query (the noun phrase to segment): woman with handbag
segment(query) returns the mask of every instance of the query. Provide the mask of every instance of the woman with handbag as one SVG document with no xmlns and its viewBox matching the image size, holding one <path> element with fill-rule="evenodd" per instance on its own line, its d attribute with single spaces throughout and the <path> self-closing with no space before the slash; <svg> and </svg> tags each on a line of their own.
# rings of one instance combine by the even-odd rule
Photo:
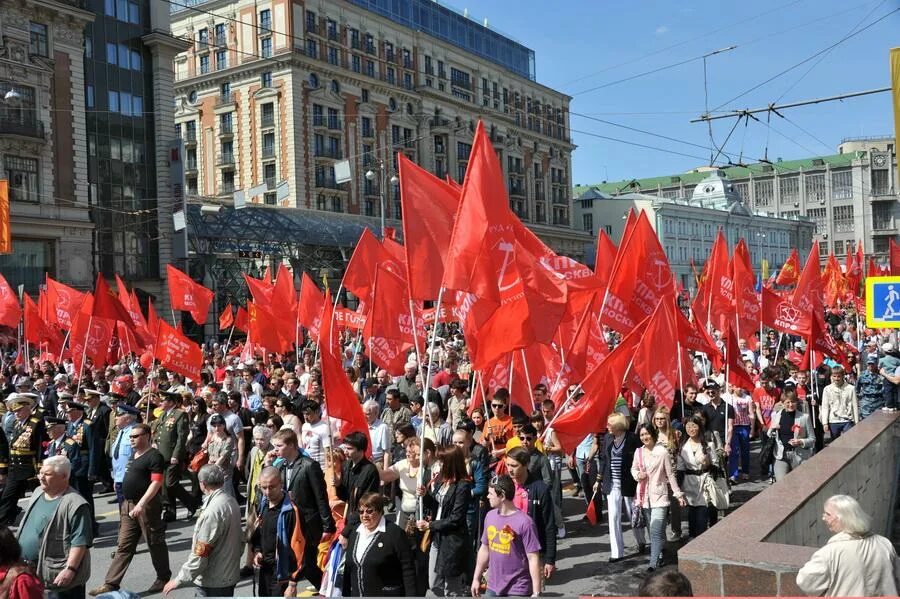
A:
<svg viewBox="0 0 900 599">
<path fill-rule="evenodd" d="M 666 447 L 658 443 L 658 431 L 651 424 L 641 424 L 638 428 L 638 433 L 642 446 L 636 450 L 630 471 L 635 480 L 638 481 L 638 503 L 643 511 L 645 521 L 649 523 L 651 548 L 648 572 L 653 571 L 662 564 L 662 554 L 666 540 L 665 533 L 666 517 L 669 505 L 669 488 L 681 506 L 685 505 L 684 494 L 679 487 L 675 475 L 675 469 L 670 455 Z"/>
<path fill-rule="evenodd" d="M 189 411 L 189 431 L 187 443 L 188 464 L 192 463 L 195 457 L 202 449 L 207 436 L 207 422 L 209 414 L 205 400 L 202 396 L 193 399 Z M 191 467 L 187 469 L 187 473 L 192 483 L 191 493 L 198 506 L 202 500 L 203 496 L 197 475 L 200 465 L 195 469 Z"/>
<path fill-rule="evenodd" d="M 708 529 L 709 514 L 709 507 L 702 486 L 703 475 L 708 473 L 713 460 L 714 445 L 705 439 L 702 416 L 695 414 L 688 419 L 685 424 L 685 436 L 680 445 L 677 457 L 676 467 L 688 509 L 689 536 L 692 540 Z"/>
<path fill-rule="evenodd" d="M 458 447 L 452 446 L 439 452 L 440 472 L 423 497 L 425 510 L 431 518 L 417 521 L 417 528 L 421 531 L 430 531 L 432 536 L 429 557 L 429 588 L 439 596 L 460 596 L 466 593 L 471 574 L 469 553 L 472 547 L 467 522 L 468 505 L 471 500 L 471 489 L 462 452 Z"/>
<path fill-rule="evenodd" d="M 796 393 L 792 391 L 785 391 L 781 397 L 781 408 L 773 413 L 768 433 L 775 441 L 774 462 L 774 473 L 776 482 L 781 480 L 791 471 L 796 468 L 804 461 L 812 456 L 815 444 L 815 433 L 808 415 L 796 410 L 797 402 Z"/>
<path fill-rule="evenodd" d="M 628 419 L 620 413 L 612 413 L 607 420 L 607 432 L 603 437 L 599 454 L 600 465 L 599 476 L 602 494 L 606 496 L 608 515 L 610 542 L 610 563 L 617 562 L 624 558 L 624 543 L 622 527 L 623 504 L 628 513 L 639 553 L 643 553 L 646 547 L 644 527 L 640 520 L 643 514 L 640 509 L 635 509 L 633 504 L 637 485 L 634 479 L 630 474 L 635 452 L 641 444 L 638 437 L 628 430 Z"/>
</svg>

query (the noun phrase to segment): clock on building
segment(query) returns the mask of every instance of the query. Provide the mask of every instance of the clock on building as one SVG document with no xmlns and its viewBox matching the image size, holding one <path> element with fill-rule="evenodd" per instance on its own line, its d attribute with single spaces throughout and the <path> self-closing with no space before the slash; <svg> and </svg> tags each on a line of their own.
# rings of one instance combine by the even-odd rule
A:
<svg viewBox="0 0 900 599">
<path fill-rule="evenodd" d="M 880 167 L 884 167 L 886 164 L 886 156 L 882 154 L 878 154 L 873 157 L 873 162 L 875 166 Z"/>
</svg>

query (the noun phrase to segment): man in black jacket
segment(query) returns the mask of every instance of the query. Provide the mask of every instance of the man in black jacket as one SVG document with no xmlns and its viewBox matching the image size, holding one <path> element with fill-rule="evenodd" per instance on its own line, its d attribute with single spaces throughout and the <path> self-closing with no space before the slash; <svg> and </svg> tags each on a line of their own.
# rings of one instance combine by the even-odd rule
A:
<svg viewBox="0 0 900 599">
<path fill-rule="evenodd" d="M 358 511 L 358 501 L 366 492 L 377 492 L 380 486 L 380 478 L 376 466 L 365 456 L 368 448 L 368 437 L 362 432 L 351 432 L 343 439 L 342 448 L 347 457 L 342 467 L 342 473 L 341 480 L 336 489 L 338 497 L 347 503 L 347 512 L 344 529 L 341 534 L 341 542 L 345 544 L 351 532 L 355 531 L 360 522 Z"/>
<path fill-rule="evenodd" d="M 505 460 L 508 472 L 511 478 L 528 492 L 528 514 L 535 523 L 541 545 L 542 571 L 544 579 L 549 579 L 555 571 L 555 563 L 557 544 L 557 533 L 552 498 L 550 488 L 542 479 L 529 473 L 528 466 L 530 455 L 529 451 L 523 447 L 514 447 L 507 452 Z"/>
<path fill-rule="evenodd" d="M 302 574 L 317 590 L 321 584 L 322 572 L 317 565 L 318 547 L 320 542 L 329 541 L 336 530 L 328 501 L 325 478 L 319 463 L 300 451 L 294 430 L 282 429 L 275 434 L 272 439 L 273 453 L 281 459 L 275 461 L 275 465 L 280 471 L 287 491 L 299 510 L 302 522 L 302 530 L 305 541 Z"/>
</svg>

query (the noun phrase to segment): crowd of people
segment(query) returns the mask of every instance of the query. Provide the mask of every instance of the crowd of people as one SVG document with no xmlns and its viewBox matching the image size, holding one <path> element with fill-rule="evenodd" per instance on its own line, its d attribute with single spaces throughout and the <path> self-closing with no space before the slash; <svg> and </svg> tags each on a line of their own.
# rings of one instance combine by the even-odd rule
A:
<svg viewBox="0 0 900 599">
<path fill-rule="evenodd" d="M 114 494 L 119 507 L 117 546 L 102 583 L 88 592 L 95 597 L 128 588 L 127 572 L 142 537 L 157 578 L 145 592 L 157 593 L 192 584 L 199 596 L 230 596 L 242 577 L 254 576 L 259 595 L 294 596 L 305 593 L 352 596 L 536 596 L 556 573 L 558 541 L 569 534 L 563 514 L 563 491 L 583 498 L 587 521 L 596 522 L 606 510 L 610 562 L 646 554 L 645 572 L 668 576 L 666 542 L 682 542 L 704 534 L 726 511 L 729 488 L 754 478 L 779 481 L 834 439 L 877 411 L 896 412 L 900 365 L 895 339 L 875 331 L 860 331 L 842 319 L 831 332 L 847 349 L 851 370 L 819 355 L 808 371 L 804 343 L 773 334 L 738 343 L 753 389 L 726 380 L 701 353 L 670 406 L 624 387 L 604 430 L 593 431 L 575 448 L 563 448 L 552 428 L 557 412 L 579 402 L 579 388 L 571 388 L 565 406 L 555 405 L 544 382 L 513 391 L 528 398 L 518 402 L 506 387 L 492 389 L 475 405 L 464 337 L 452 326 L 440 331 L 442 340 L 422 368 L 413 352 L 401 373 L 375 368 L 346 332 L 344 367 L 369 429 L 340 434 L 341 422 L 329 417 L 315 347 L 310 343 L 297 354 L 267 355 L 243 361 L 215 342 L 207 344 L 201 378 L 193 381 L 160 367 L 147 371 L 133 355 L 105 368 L 87 367 L 80 380 L 73 364 L 11 358 L 0 373 L 0 390 L 6 398 L 0 437 L 0 525 L 17 527 L 15 536 L 0 527 L 0 559 L 8 537 L 22 550 L 11 557 L 19 596 L 85 597 L 91 572 L 91 548 L 100 531 L 94 508 L 94 492 Z M 194 527 L 189 558 L 173 572 L 166 536 L 167 523 L 177 520 L 179 504 Z M 800 574 L 810 590 L 821 592 L 835 550 Z M 759 469 L 751 468 L 751 440 L 760 442 Z M 858 528 L 832 530 L 864 539 L 871 532 Z M 864 583 L 869 595 L 890 588 Z M 887 551 L 873 540 L 866 551 Z M 616 346 L 616 334 L 607 331 L 607 344 Z M 825 509 L 847 507 L 834 498 Z M 24 511 L 18 502 L 30 493 Z"/>
</svg>

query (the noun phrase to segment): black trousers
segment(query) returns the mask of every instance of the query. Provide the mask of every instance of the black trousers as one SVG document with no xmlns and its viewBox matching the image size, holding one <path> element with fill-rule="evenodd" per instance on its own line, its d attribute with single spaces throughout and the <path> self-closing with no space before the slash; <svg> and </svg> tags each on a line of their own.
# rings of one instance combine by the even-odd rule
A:
<svg viewBox="0 0 900 599">
<path fill-rule="evenodd" d="M 34 471 L 14 471 L 13 467 L 10 467 L 9 473 L 6 484 L 0 497 L 0 525 L 12 525 L 18 513 L 18 502 L 26 493 L 31 488 L 31 483 L 30 479 L 34 476 Z"/>
<path fill-rule="evenodd" d="M 81 476 L 71 476 L 71 483 L 74 489 L 87 501 L 93 528 L 96 534 L 97 525 L 94 506 L 93 495 L 94 481 L 90 481 L 87 475 Z"/>
<path fill-rule="evenodd" d="M 274 564 L 270 565 L 263 564 L 259 570 L 259 578 L 257 592 L 257 596 L 276 597 L 283 597 L 288 584 L 277 581 Z"/>
<path fill-rule="evenodd" d="M 312 585 L 317 589 L 320 587 L 323 574 L 317 563 L 318 551 L 318 546 L 321 541 L 322 533 L 322 527 L 320 520 L 302 523 L 305 543 L 301 574 Z"/>
<path fill-rule="evenodd" d="M 185 489 L 181 482 L 183 471 L 183 463 L 176 464 L 168 464 L 165 473 L 165 483 L 163 491 L 163 503 L 165 512 L 175 513 L 177 507 L 176 500 L 180 500 L 189 511 L 194 511 L 199 507 L 199 503 L 192 494 Z"/>
</svg>

